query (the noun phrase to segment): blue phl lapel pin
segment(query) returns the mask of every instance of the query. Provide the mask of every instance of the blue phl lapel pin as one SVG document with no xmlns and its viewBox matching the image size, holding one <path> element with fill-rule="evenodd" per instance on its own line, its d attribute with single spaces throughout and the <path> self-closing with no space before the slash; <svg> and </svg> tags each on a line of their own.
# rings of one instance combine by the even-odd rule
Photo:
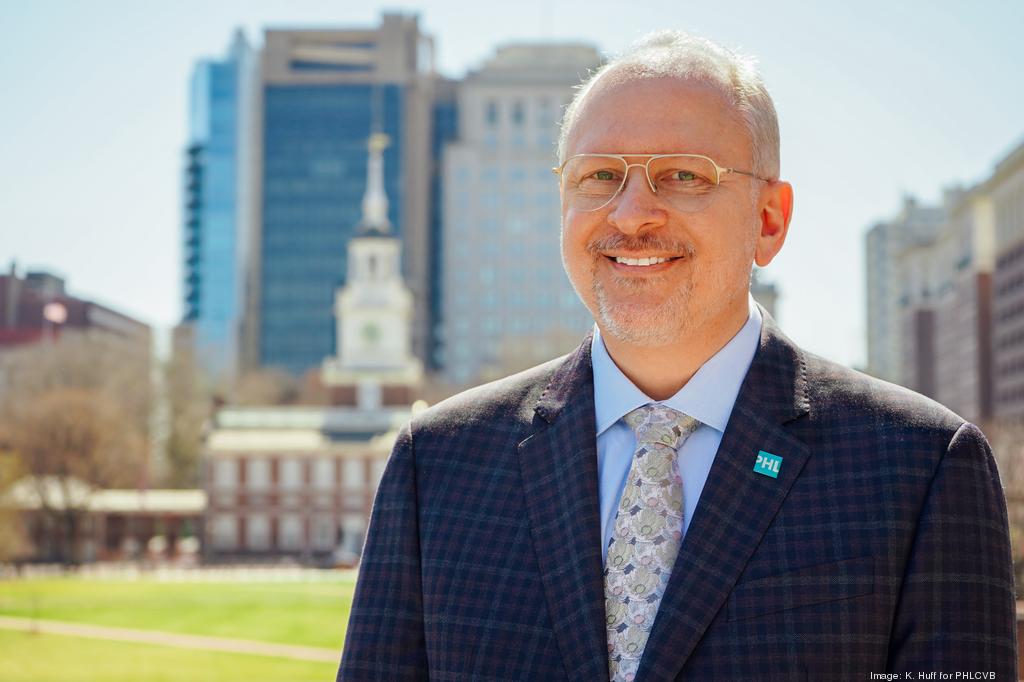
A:
<svg viewBox="0 0 1024 682">
<path fill-rule="evenodd" d="M 758 453 L 753 470 L 754 472 L 774 478 L 778 476 L 783 458 L 762 450 Z"/>
</svg>

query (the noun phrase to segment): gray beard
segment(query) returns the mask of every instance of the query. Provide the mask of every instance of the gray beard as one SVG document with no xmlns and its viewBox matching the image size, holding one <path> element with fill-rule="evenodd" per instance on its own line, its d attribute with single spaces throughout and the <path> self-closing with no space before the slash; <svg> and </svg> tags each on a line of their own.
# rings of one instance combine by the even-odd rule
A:
<svg viewBox="0 0 1024 682">
<path fill-rule="evenodd" d="M 594 299 L 597 304 L 597 314 L 602 327 L 610 335 L 625 344 L 642 347 L 654 347 L 670 344 L 688 333 L 693 325 L 694 317 L 688 314 L 690 304 L 691 282 L 675 291 L 657 306 L 615 303 L 595 276 L 593 289 Z"/>
<path fill-rule="evenodd" d="M 616 303 L 597 276 L 597 262 L 591 274 L 593 299 L 596 303 L 596 315 L 603 329 L 611 336 L 625 344 L 640 347 L 657 347 L 671 344 L 694 334 L 696 329 L 728 307 L 731 301 L 721 300 L 710 300 L 697 308 L 692 298 L 693 280 L 689 280 L 656 305 L 644 301 L 638 304 L 626 303 Z M 651 283 L 645 279 L 637 280 L 624 278 L 615 284 L 621 288 L 630 288 L 641 294 Z M 712 289 L 718 291 L 728 291 L 732 289 L 724 279 L 723 269 L 711 270 L 710 276 L 719 280 L 713 283 Z M 756 236 L 751 232 L 745 246 L 743 258 L 752 261 L 756 245 Z M 735 291 L 749 292 L 752 267 L 745 272 L 743 283 L 737 282 Z M 692 245 L 686 244 L 687 259 L 695 255 Z"/>
</svg>

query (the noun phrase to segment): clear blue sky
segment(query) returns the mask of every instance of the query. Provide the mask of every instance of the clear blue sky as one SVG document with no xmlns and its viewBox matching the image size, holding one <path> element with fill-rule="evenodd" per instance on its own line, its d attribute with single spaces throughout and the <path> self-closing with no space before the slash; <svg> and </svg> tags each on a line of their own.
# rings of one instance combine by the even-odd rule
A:
<svg viewBox="0 0 1024 682">
<path fill-rule="evenodd" d="M 514 3 L 473 3 L 436 0 L 409 5 L 335 2 L 146 2 L 83 2 L 0 3 L 4 39 L 0 49 L 0 266 L 16 258 L 21 268 L 47 268 L 67 277 L 72 293 L 97 300 L 166 329 L 181 316 L 181 192 L 188 81 L 195 60 L 224 53 L 234 27 L 243 26 L 252 42 L 261 43 L 263 27 L 374 26 L 382 9 L 417 11 L 425 30 L 435 36 L 440 71 L 455 77 L 485 60 L 499 43 L 539 39 L 587 41 L 607 52 L 615 52 L 649 30 L 671 27 L 698 33 L 757 56 L 781 116 L 783 175 L 796 185 L 795 215 L 785 248 L 766 273 L 782 288 L 780 322 L 794 340 L 819 353 L 850 365 L 864 361 L 863 233 L 872 223 L 897 211 L 905 192 L 936 201 L 945 185 L 978 181 L 1024 136 L 1024 1 L 784 2 L 652 2 L 526 0 Z"/>
</svg>

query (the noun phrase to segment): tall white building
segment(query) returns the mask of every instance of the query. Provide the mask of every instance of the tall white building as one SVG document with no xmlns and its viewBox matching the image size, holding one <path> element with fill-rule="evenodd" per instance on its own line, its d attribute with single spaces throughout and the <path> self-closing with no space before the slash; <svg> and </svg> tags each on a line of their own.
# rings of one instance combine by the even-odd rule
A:
<svg viewBox="0 0 1024 682">
<path fill-rule="evenodd" d="M 869 371 L 929 396 L 976 423 L 989 417 L 992 410 L 991 369 L 991 281 L 994 264 L 994 229 L 990 200 L 983 185 L 965 191 L 958 188 L 946 191 L 941 208 L 922 208 L 909 199 L 896 220 L 875 226 L 868 236 L 868 285 Z"/>
<path fill-rule="evenodd" d="M 995 171 L 986 183 L 986 190 L 991 198 L 995 237 L 996 264 L 993 285 L 993 338 L 994 412 L 997 417 L 1016 419 L 1024 418 L 1024 143 L 1021 143 L 996 165 Z"/>
<path fill-rule="evenodd" d="M 978 422 L 991 416 L 991 281 L 994 264 L 994 226 L 992 220 L 991 201 L 982 185 L 968 191 L 947 193 L 945 210 L 946 218 L 936 239 L 934 248 L 936 281 L 931 308 L 934 312 L 934 389 L 931 396 L 967 419 Z"/>
<path fill-rule="evenodd" d="M 904 371 L 903 333 L 901 311 L 910 301 L 908 277 L 923 280 L 925 274 L 918 268 L 902 274 L 898 261 L 900 254 L 913 247 L 927 245 L 933 240 L 942 223 L 944 213 L 940 207 L 921 206 L 913 197 L 907 197 L 899 213 L 891 220 L 879 223 L 872 227 L 866 237 L 866 256 L 868 373 L 892 382 L 905 384 L 911 379 Z M 921 289 L 920 282 L 914 290 L 919 293 Z"/>
<path fill-rule="evenodd" d="M 560 210 L 557 180 L 550 170 L 556 163 L 558 121 L 576 86 L 602 61 L 594 47 L 574 44 L 519 44 L 502 47 L 482 68 L 469 74 L 458 88 L 459 123 L 457 141 L 448 145 L 443 156 L 442 336 L 441 356 L 445 376 L 457 385 L 487 379 L 555 357 L 576 345 L 593 321 L 574 292 L 562 268 L 559 247 Z"/>
</svg>

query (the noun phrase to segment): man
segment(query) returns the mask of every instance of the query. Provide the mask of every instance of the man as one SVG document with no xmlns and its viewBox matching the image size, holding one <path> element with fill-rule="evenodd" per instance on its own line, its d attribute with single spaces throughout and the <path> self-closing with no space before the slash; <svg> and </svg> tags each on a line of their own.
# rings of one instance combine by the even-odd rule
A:
<svg viewBox="0 0 1024 682">
<path fill-rule="evenodd" d="M 1012 680 L 1016 664 L 1013 583 L 1005 504 L 991 452 L 978 428 L 923 396 L 839 366 L 796 347 L 748 294 L 752 263 L 766 266 L 784 245 L 792 209 L 792 188 L 779 179 L 778 127 L 773 103 L 749 62 L 707 41 L 671 32 L 650 37 L 593 75 L 566 110 L 560 144 L 563 264 L 575 289 L 596 320 L 595 328 L 574 353 L 450 399 L 419 415 L 401 431 L 376 496 L 338 679 L 553 680 L 698 680 L 883 679 L 883 673 L 995 673 L 995 679 Z"/>
</svg>

